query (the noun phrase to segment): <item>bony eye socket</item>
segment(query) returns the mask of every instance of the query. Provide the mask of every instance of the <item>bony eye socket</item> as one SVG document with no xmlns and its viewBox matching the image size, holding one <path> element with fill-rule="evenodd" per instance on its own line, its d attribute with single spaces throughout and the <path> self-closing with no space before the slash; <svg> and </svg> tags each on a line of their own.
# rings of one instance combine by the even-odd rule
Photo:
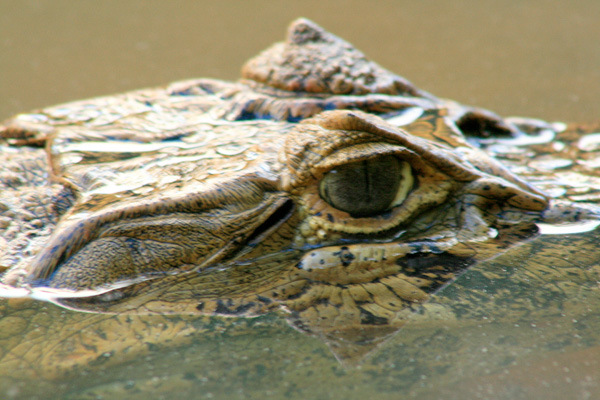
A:
<svg viewBox="0 0 600 400">
<path fill-rule="evenodd" d="M 371 217 L 382 213 L 400 204 L 405 200 L 413 186 L 414 180 L 411 167 L 408 163 L 390 155 L 379 157 L 342 165 L 326 173 L 319 184 L 319 194 L 323 200 L 335 208 L 348 213 L 353 217 Z"/>
</svg>

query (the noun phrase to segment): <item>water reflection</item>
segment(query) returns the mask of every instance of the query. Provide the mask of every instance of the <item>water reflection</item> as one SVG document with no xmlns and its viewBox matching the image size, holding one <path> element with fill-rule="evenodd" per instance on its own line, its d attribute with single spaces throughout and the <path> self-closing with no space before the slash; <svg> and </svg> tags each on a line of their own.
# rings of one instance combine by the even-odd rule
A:
<svg viewBox="0 0 600 400">
<path fill-rule="evenodd" d="M 23 300 L 3 300 L 1 321 L 2 383 L 6 394 L 16 393 L 21 398 L 42 393 L 49 388 L 60 398 L 127 396 L 132 399 L 146 397 L 149 389 L 155 397 L 183 398 L 201 393 L 200 398 L 238 396 L 259 397 L 268 392 L 272 398 L 325 396 L 336 385 L 340 398 L 368 395 L 372 398 L 385 398 L 391 394 L 454 398 L 488 396 L 499 399 L 522 399 L 559 393 L 567 398 L 585 398 L 586 393 L 598 393 L 600 339 L 597 334 L 600 327 L 599 307 L 600 255 L 596 249 L 597 231 L 577 235 L 541 236 L 493 260 L 482 262 L 442 291 L 408 320 L 403 329 L 378 348 L 357 367 L 348 368 L 338 364 L 320 341 L 295 332 L 279 317 L 272 315 L 251 319 L 236 319 L 212 317 L 105 315 L 68 312 L 49 305 Z"/>
</svg>

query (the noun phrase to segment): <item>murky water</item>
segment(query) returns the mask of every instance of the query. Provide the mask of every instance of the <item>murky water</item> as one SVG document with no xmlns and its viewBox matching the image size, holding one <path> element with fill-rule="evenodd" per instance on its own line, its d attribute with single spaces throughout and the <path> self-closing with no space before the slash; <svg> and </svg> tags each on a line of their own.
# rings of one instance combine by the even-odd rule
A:
<svg viewBox="0 0 600 400">
<path fill-rule="evenodd" d="M 275 4 L 269 1 L 254 1 L 250 3 L 197 1 L 181 2 L 176 6 L 158 1 L 105 1 L 26 0 L 0 2 L 0 119 L 30 109 L 89 97 L 164 84 L 171 81 L 203 76 L 225 79 L 237 79 L 242 63 L 272 43 L 282 40 L 289 21 L 301 16 L 309 18 L 353 44 L 385 67 L 413 81 L 416 85 L 437 95 L 490 109 L 502 115 L 518 115 L 565 121 L 590 121 L 598 119 L 600 99 L 600 48 L 596 43 L 600 33 L 600 4 L 594 0 L 563 1 L 537 0 L 499 3 L 471 0 L 452 2 L 381 1 L 375 5 L 361 1 L 307 1 Z"/>
<path fill-rule="evenodd" d="M 424 312 L 357 365 L 342 366 L 321 340 L 295 331 L 278 315 L 236 320 L 179 316 L 109 316 L 70 312 L 51 305 L 15 299 L 1 302 L 0 343 L 0 393 L 5 398 L 90 398 L 226 398 L 347 398 L 398 398 L 583 399 L 600 397 L 600 255 L 595 246 L 599 231 L 560 236 L 546 235 L 473 268 L 426 306 Z M 166 83 L 173 80 L 201 76 L 235 80 L 242 62 L 273 42 L 281 40 L 288 22 L 299 16 L 309 17 L 366 52 L 371 58 L 437 95 L 491 109 L 506 116 L 517 114 L 554 120 L 589 121 L 600 119 L 600 49 L 595 38 L 600 37 L 600 3 L 590 0 L 575 2 L 522 1 L 498 6 L 476 1 L 438 2 L 309 2 L 294 4 L 264 2 L 220 4 L 104 1 L 98 2 L 25 1 L 0 3 L 1 119 L 17 112 L 66 101 Z M 84 339 L 87 351 L 72 352 L 74 342 Z M 174 329 L 180 333 L 164 343 Z"/>
<path fill-rule="evenodd" d="M 288 326 L 282 318 L 272 315 L 251 319 L 232 319 L 171 316 L 112 316 L 69 312 L 50 305 L 21 300 L 3 302 L 0 343 L 3 354 L 0 382 L 5 398 L 66 398 L 81 399 L 112 398 L 145 399 L 221 398 L 225 399 L 366 398 L 378 399 L 401 398 L 580 399 L 595 398 L 600 392 L 600 299 L 598 283 L 600 279 L 600 255 L 595 246 L 599 232 L 563 236 L 544 235 L 495 259 L 476 266 L 444 290 L 405 326 L 357 365 L 341 365 L 321 340 L 299 333 Z M 81 340 L 85 343 L 84 348 L 74 345 Z"/>
</svg>

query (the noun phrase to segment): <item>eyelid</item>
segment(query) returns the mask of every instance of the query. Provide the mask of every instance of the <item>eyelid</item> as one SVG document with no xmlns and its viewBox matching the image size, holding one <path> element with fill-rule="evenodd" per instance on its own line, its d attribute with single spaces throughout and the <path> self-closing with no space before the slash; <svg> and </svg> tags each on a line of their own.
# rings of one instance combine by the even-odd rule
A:
<svg viewBox="0 0 600 400">
<path fill-rule="evenodd" d="M 403 160 L 402 153 L 408 151 L 406 148 L 389 143 L 381 143 L 367 143 L 338 150 L 319 162 L 313 165 L 312 170 L 315 177 L 320 178 L 326 173 L 339 167 L 348 164 L 377 158 L 388 155 L 396 156 L 398 159 Z"/>
</svg>

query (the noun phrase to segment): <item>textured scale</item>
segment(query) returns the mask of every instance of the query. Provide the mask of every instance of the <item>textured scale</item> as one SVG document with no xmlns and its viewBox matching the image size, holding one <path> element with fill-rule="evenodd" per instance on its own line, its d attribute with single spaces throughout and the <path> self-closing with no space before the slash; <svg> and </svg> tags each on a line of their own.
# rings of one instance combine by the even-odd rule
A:
<svg viewBox="0 0 600 400">
<path fill-rule="evenodd" d="M 597 125 L 565 126 L 530 120 L 504 119 L 488 111 L 437 98 L 369 60 L 355 48 L 303 18 L 291 24 L 288 38 L 245 64 L 241 80 L 235 83 L 204 79 L 173 83 L 169 86 L 71 103 L 16 116 L 0 126 L 2 171 L 0 175 L 0 262 L 3 296 L 42 298 L 68 308 L 103 314 L 90 317 L 107 333 L 124 314 L 152 314 L 168 320 L 170 315 L 218 315 L 246 317 L 279 311 L 297 329 L 324 338 L 340 360 L 352 364 L 399 329 L 438 291 L 471 267 L 539 237 L 538 224 L 576 223 L 599 220 L 599 193 Z M 415 183 L 403 201 L 378 215 L 355 217 L 332 206 L 319 195 L 319 181 L 336 166 L 389 155 L 409 164 Z M 107 338 L 89 346 L 82 337 L 68 344 L 81 349 L 81 356 L 63 367 L 89 362 L 112 345 L 118 352 L 130 345 Z M 3 345 L 2 364 L 29 362 L 12 338 Z M 178 321 L 160 340 L 167 340 L 190 330 L 190 318 Z M 5 315 L 0 324 L 23 334 L 28 331 L 20 317 Z M 519 140 L 551 136 L 553 141 L 532 141 L 527 154 Z M 46 322 L 39 324 L 51 335 L 62 335 Z M 49 355 L 48 362 L 62 363 L 59 350 Z M 568 273 L 559 266 L 556 274 Z"/>
</svg>

